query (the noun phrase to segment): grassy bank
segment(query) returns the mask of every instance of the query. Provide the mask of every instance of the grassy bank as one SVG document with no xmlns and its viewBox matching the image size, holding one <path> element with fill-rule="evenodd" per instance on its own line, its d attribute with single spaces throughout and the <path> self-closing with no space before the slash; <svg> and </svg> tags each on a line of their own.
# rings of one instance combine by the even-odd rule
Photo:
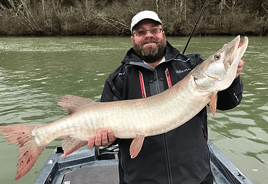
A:
<svg viewBox="0 0 268 184">
<path fill-rule="evenodd" d="M 176 0 L 169 0 L 163 1 L 159 0 L 127 0 L 123 1 L 115 0 L 71 0 L 67 1 L 45 0 L 9 0 L 11 6 L 7 7 L 0 4 L 0 35 L 17 36 L 51 36 L 58 35 L 62 36 L 83 35 L 130 35 L 129 27 L 132 17 L 138 12 L 145 9 L 157 11 L 164 25 L 164 29 L 167 35 L 172 36 L 188 36 L 191 32 L 200 12 L 203 2 L 196 3 L 196 1 Z M 268 25 L 267 14 L 261 15 L 259 13 L 242 7 L 242 5 L 229 8 L 223 8 L 222 4 L 216 4 L 214 0 L 214 6 L 208 5 L 195 33 L 197 35 L 229 35 L 236 34 L 259 35 L 268 36 Z"/>
</svg>

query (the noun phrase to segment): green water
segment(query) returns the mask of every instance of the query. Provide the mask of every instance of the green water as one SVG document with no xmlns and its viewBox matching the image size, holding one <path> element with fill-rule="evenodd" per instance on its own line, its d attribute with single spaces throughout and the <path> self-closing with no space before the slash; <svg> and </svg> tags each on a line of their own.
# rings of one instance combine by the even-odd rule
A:
<svg viewBox="0 0 268 184">
<path fill-rule="evenodd" d="M 15 124 L 25 124 L 48 123 L 66 115 L 67 111 L 56 104 L 57 100 L 66 94 L 70 94 L 99 100 L 105 79 L 120 63 L 126 52 L 131 46 L 130 38 L 105 37 L 72 37 L 50 38 L 0 38 L 0 125 Z M 264 184 L 268 182 L 268 95 L 268 37 L 250 37 L 248 49 L 244 56 L 245 66 L 241 75 L 244 83 L 243 102 L 236 108 L 226 112 L 218 111 L 213 119 L 209 113 L 209 139 L 218 147 L 256 184 Z M 33 168 L 20 181 L 15 181 L 17 156 L 18 148 L 0 137 L 0 183 L 17 184 L 28 184 L 32 183 L 55 147 L 60 144 L 60 140 L 53 141 L 42 154 Z M 198 52 L 205 58 L 217 50 L 225 43 L 229 42 L 235 37 L 209 37 L 205 38 L 193 38 L 186 53 Z M 177 38 L 167 38 L 178 50 L 183 50 L 187 38 Z"/>
</svg>

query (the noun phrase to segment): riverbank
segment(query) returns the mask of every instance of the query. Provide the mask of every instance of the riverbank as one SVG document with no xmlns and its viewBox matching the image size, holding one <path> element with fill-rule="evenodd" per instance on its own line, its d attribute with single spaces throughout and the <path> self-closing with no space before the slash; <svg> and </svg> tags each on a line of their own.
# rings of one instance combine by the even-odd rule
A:
<svg viewBox="0 0 268 184">
<path fill-rule="evenodd" d="M 10 0 L 11 4 L 7 7 L 0 4 L 0 35 L 3 36 L 97 36 L 125 36 L 130 35 L 129 26 L 132 18 L 137 12 L 147 9 L 157 11 L 163 23 L 165 32 L 168 36 L 189 36 L 199 15 L 203 3 L 195 3 L 192 1 L 179 0 L 169 1 L 149 1 L 142 0 L 132 1 L 128 0 L 124 1 L 110 0 L 111 1 L 77 0 L 68 1 L 69 4 L 64 1 L 43 0 L 37 1 L 20 1 Z M 196 29 L 195 35 L 207 36 L 214 35 L 233 35 L 238 34 L 256 36 L 268 36 L 268 27 L 267 14 L 256 11 L 249 9 L 245 10 L 243 3 L 239 5 L 229 7 L 228 4 L 218 4 L 214 3 L 208 5 L 205 12 Z"/>
</svg>

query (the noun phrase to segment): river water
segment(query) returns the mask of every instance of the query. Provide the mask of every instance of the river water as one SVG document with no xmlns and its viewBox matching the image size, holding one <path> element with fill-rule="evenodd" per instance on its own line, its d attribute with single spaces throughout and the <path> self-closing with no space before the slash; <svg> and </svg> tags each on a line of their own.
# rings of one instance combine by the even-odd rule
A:
<svg viewBox="0 0 268 184">
<path fill-rule="evenodd" d="M 51 122 L 66 115 L 67 111 L 57 105 L 56 101 L 66 94 L 70 94 L 99 100 L 106 77 L 119 65 L 127 50 L 132 46 L 129 38 L 107 37 L 49 37 L 41 38 L 9 37 L 0 39 L 0 125 L 17 124 L 42 124 Z M 237 108 L 227 111 L 218 111 L 213 119 L 210 113 L 208 119 L 209 129 L 209 139 L 219 148 L 256 184 L 263 184 L 268 183 L 268 79 L 268 37 L 250 37 L 248 48 L 244 56 L 245 66 L 241 75 L 244 85 L 243 101 Z M 60 140 L 53 141 L 42 154 L 33 168 L 20 181 L 15 181 L 17 157 L 18 148 L 0 137 L 0 183 L 18 184 L 28 184 L 32 183 L 55 147 L 60 144 Z M 192 39 L 186 53 L 197 52 L 206 58 L 217 50 L 225 43 L 231 41 L 234 37 L 197 37 Z M 172 37 L 168 39 L 172 45 L 180 50 L 184 48 L 187 38 Z"/>
</svg>

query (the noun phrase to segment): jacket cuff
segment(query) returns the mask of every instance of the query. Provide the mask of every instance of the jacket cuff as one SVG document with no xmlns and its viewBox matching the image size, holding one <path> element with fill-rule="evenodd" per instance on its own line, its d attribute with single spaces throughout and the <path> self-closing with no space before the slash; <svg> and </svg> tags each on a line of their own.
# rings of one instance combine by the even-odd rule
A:
<svg viewBox="0 0 268 184">
<path fill-rule="evenodd" d="M 218 109 L 222 110 L 226 110 L 231 109 L 239 105 L 242 100 L 243 85 L 242 80 L 240 77 L 237 77 L 233 82 L 230 87 L 225 90 L 219 92 L 218 95 L 218 101 L 217 105 Z"/>
</svg>

